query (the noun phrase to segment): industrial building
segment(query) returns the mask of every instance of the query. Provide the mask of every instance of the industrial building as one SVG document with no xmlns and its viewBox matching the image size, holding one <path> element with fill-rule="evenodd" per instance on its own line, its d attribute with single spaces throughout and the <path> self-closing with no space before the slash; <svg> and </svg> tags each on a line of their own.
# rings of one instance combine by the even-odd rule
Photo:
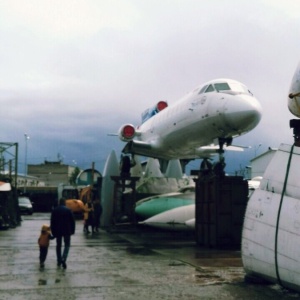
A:
<svg viewBox="0 0 300 300">
<path fill-rule="evenodd" d="M 277 150 L 277 148 L 273 148 L 269 147 L 267 151 L 253 158 L 250 162 L 250 174 L 249 178 L 253 178 L 259 176 L 261 176 L 262 177 L 269 163 L 273 157 Z"/>
<path fill-rule="evenodd" d="M 36 178 L 38 182 L 43 182 L 45 187 L 56 187 L 60 184 L 69 184 L 69 182 L 71 175 L 75 170 L 76 166 L 72 166 L 64 164 L 60 161 L 49 161 L 45 160 L 44 163 L 38 164 L 32 165 L 34 164 L 28 164 L 28 175 Z"/>
</svg>

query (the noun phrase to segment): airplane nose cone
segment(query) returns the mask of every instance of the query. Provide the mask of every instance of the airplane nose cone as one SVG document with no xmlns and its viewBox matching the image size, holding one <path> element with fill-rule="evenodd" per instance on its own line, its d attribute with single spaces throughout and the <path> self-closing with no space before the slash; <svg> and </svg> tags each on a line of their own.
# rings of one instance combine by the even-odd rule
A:
<svg viewBox="0 0 300 300">
<path fill-rule="evenodd" d="M 236 98 L 231 101 L 226 102 L 226 111 L 225 116 L 226 124 L 233 129 L 239 132 L 246 132 L 251 130 L 257 126 L 261 119 L 262 113 L 262 108 L 260 104 L 257 99 L 251 96 L 245 95 L 235 96 Z"/>
<path fill-rule="evenodd" d="M 299 63 L 294 74 L 289 91 L 288 102 L 288 107 L 291 113 L 297 117 L 300 117 L 300 63 Z"/>
</svg>

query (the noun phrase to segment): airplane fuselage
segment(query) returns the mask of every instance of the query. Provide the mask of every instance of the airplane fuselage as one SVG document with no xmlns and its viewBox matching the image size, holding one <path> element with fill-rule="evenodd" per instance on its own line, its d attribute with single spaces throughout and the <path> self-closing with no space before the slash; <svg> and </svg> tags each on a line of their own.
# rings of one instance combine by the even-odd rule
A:
<svg viewBox="0 0 300 300">
<path fill-rule="evenodd" d="M 244 85 L 236 81 L 227 79 L 219 79 L 205 83 L 192 91 L 171 106 L 164 109 L 137 127 L 134 139 L 124 148 L 125 152 L 158 158 L 169 159 L 191 159 L 205 156 L 205 151 L 200 147 L 213 144 L 219 138 L 232 138 L 243 134 L 254 128 L 260 120 L 261 116 L 261 107 L 258 101 L 248 90 Z"/>
</svg>

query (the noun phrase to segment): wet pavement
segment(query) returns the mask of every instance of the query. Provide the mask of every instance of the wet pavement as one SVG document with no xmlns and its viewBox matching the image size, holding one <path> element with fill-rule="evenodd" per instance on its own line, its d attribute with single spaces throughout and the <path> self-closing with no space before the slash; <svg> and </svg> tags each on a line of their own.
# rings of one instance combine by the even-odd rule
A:
<svg viewBox="0 0 300 300">
<path fill-rule="evenodd" d="M 36 213 L 31 216 L 23 216 L 22 225 L 14 229 L 0 231 L 0 299 L 28 299 L 32 300 L 49 299 L 114 299 L 118 300 L 153 299 L 253 299 L 296 299 L 300 298 L 299 294 L 282 288 L 277 285 L 256 284 L 245 282 L 243 269 L 239 251 L 206 249 L 196 245 L 193 234 L 169 232 L 159 232 L 140 227 L 118 227 L 109 232 L 104 231 L 91 235 L 83 234 L 83 224 L 81 220 L 76 221 L 76 232 L 71 241 L 71 247 L 67 264 L 67 269 L 57 268 L 55 253 L 55 240 L 51 241 L 45 268 L 41 270 L 38 263 L 39 250 L 37 244 L 40 229 L 43 224 L 49 224 L 50 213 Z"/>
</svg>

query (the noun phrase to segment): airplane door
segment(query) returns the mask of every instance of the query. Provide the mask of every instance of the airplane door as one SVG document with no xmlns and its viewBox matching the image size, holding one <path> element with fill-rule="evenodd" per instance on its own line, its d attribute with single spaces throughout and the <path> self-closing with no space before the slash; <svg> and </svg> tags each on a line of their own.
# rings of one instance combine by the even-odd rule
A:
<svg viewBox="0 0 300 300">
<path fill-rule="evenodd" d="M 226 97 L 216 94 L 210 96 L 212 96 L 213 97 L 209 97 L 208 102 L 207 110 L 208 116 L 212 117 L 215 116 L 220 116 L 224 115 L 226 108 L 226 101 L 227 103 Z"/>
<path fill-rule="evenodd" d="M 197 98 L 193 99 L 191 103 L 190 110 L 193 111 L 197 111 L 197 114 L 201 116 L 202 119 L 206 118 L 208 115 L 208 96 L 205 94 L 201 94 L 203 95 L 198 95 Z"/>
<path fill-rule="evenodd" d="M 203 96 L 199 99 L 200 101 L 199 106 L 200 104 L 201 112 L 201 117 L 203 118 L 207 117 L 208 110 L 208 106 L 207 95 L 201 95 Z"/>
<path fill-rule="evenodd" d="M 207 105 L 207 112 L 206 117 L 212 121 L 208 123 L 208 128 L 214 130 L 217 135 L 222 136 L 227 127 L 225 118 L 226 106 L 227 99 L 223 96 L 225 95 L 213 94 L 215 95 L 209 95 L 208 99 L 207 100 L 208 104 Z"/>
</svg>

